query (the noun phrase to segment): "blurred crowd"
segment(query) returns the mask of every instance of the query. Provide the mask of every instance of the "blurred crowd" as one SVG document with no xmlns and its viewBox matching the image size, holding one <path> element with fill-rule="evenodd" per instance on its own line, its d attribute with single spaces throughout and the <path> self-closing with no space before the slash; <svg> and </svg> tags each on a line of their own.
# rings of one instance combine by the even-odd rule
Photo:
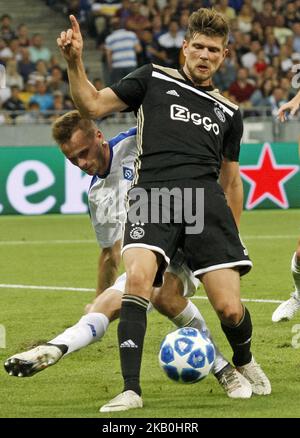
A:
<svg viewBox="0 0 300 438">
<path fill-rule="evenodd" d="M 263 108 L 266 115 L 275 115 L 279 106 L 296 94 L 298 83 L 296 74 L 300 69 L 300 0 L 290 1 L 276 0 L 100 0 L 44 0 L 48 6 L 66 15 L 73 14 L 78 18 L 84 33 L 94 38 L 99 55 L 99 72 L 101 60 L 103 75 L 93 79 L 97 90 L 118 80 L 141 65 L 151 62 L 173 68 L 180 68 L 184 61 L 181 48 L 187 26 L 189 14 L 201 7 L 213 7 L 226 16 L 230 22 L 231 32 L 229 46 L 229 54 L 220 70 L 214 77 L 214 85 L 225 95 L 242 108 L 245 116 L 262 114 L 257 108 Z M 65 67 L 60 65 L 55 54 L 44 46 L 43 35 L 31 33 L 25 23 L 15 23 L 7 13 L 0 18 L 0 63 L 6 66 L 6 89 L 0 89 L 0 97 L 2 108 L 0 122 L 29 122 L 37 123 L 45 120 L 52 121 L 56 116 L 54 112 L 60 113 L 73 107 L 69 92 Z M 11 111 L 9 117 L 5 110 Z"/>
<path fill-rule="evenodd" d="M 42 122 L 46 119 L 50 121 L 55 117 L 50 113 L 55 111 L 61 112 L 74 106 L 69 96 L 68 84 L 66 74 L 59 64 L 57 59 L 43 43 L 43 36 L 39 34 L 32 34 L 25 23 L 14 23 L 13 18 L 7 14 L 3 14 L 0 18 L 0 63 L 5 66 L 6 74 L 6 87 L 0 88 L 0 98 L 1 106 L 0 123 L 37 123 Z"/>
</svg>

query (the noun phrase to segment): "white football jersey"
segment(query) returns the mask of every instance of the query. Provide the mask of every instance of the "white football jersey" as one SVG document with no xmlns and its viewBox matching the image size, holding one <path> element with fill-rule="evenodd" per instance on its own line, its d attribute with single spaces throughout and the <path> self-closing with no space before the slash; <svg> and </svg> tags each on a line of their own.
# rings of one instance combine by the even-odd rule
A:
<svg viewBox="0 0 300 438">
<path fill-rule="evenodd" d="M 123 235 L 124 225 L 126 218 L 126 195 L 132 183 L 134 175 L 134 162 L 137 156 L 136 132 L 136 128 L 131 128 L 127 132 L 121 133 L 109 140 L 109 144 L 111 155 L 108 169 L 104 175 L 95 175 L 92 179 L 88 195 L 88 200 L 91 219 L 96 235 L 97 241 L 102 248 L 113 246 L 116 241 L 121 239 Z"/>
</svg>

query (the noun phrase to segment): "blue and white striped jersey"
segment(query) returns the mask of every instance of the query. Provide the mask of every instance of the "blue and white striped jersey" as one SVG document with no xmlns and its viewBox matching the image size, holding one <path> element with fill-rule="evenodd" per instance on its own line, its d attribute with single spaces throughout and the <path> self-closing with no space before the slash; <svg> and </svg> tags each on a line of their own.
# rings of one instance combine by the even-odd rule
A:
<svg viewBox="0 0 300 438">
<path fill-rule="evenodd" d="M 137 65 L 137 59 L 135 46 L 138 44 L 139 40 L 134 32 L 123 29 L 120 29 L 115 31 L 110 35 L 106 38 L 105 43 L 106 47 L 111 51 L 112 55 L 112 68 L 126 68 L 131 67 L 135 68 Z"/>
</svg>

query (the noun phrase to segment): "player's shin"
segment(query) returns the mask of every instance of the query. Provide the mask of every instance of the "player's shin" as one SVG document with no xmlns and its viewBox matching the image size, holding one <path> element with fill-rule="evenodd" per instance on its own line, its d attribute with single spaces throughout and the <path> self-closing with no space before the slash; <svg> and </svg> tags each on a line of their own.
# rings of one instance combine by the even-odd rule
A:
<svg viewBox="0 0 300 438">
<path fill-rule="evenodd" d="M 102 313 L 88 313 L 81 318 L 78 323 L 64 331 L 64 332 L 53 339 L 48 343 L 50 344 L 60 346 L 67 346 L 67 351 L 63 354 L 69 354 L 101 339 L 104 335 L 107 329 L 109 322 L 107 316 Z"/>
<path fill-rule="evenodd" d="M 122 373 L 124 380 L 124 391 L 131 390 L 141 396 L 140 377 L 140 372 L 144 339 L 145 335 L 147 322 L 146 313 L 149 302 L 148 300 L 138 296 L 128 294 L 124 294 L 122 301 L 122 305 L 120 315 L 120 319 L 118 327 L 118 336 Z"/>
<path fill-rule="evenodd" d="M 202 315 L 196 305 L 189 300 L 187 300 L 187 304 L 180 314 L 173 318 L 170 318 L 173 323 L 178 327 L 192 327 L 197 329 L 202 332 L 211 340 L 214 345 L 215 349 L 215 359 L 214 364 L 212 368 L 212 373 L 215 375 L 227 365 L 228 365 L 228 361 L 222 355 L 217 346 L 213 340 L 210 332 Z"/>
<path fill-rule="evenodd" d="M 243 316 L 241 320 L 237 325 L 233 326 L 229 326 L 221 323 L 222 328 L 232 348 L 233 352 L 233 362 L 235 366 L 239 367 L 247 364 L 251 361 L 252 355 L 250 350 L 251 346 L 252 328 L 251 316 L 247 308 L 244 308 L 244 312 Z"/>
</svg>

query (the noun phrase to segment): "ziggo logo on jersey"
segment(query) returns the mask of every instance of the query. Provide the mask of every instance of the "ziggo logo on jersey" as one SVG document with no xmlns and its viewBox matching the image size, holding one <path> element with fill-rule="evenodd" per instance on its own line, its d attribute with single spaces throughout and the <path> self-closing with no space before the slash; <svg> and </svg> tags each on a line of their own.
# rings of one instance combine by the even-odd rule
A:
<svg viewBox="0 0 300 438">
<path fill-rule="evenodd" d="M 212 130 L 217 136 L 220 131 L 218 123 L 212 123 L 212 121 L 208 116 L 203 117 L 198 113 L 191 113 L 189 109 L 185 107 L 176 104 L 172 104 L 170 108 L 170 115 L 172 120 L 187 122 L 191 121 L 194 124 L 198 126 L 202 125 L 206 131 L 210 132 Z"/>
</svg>

